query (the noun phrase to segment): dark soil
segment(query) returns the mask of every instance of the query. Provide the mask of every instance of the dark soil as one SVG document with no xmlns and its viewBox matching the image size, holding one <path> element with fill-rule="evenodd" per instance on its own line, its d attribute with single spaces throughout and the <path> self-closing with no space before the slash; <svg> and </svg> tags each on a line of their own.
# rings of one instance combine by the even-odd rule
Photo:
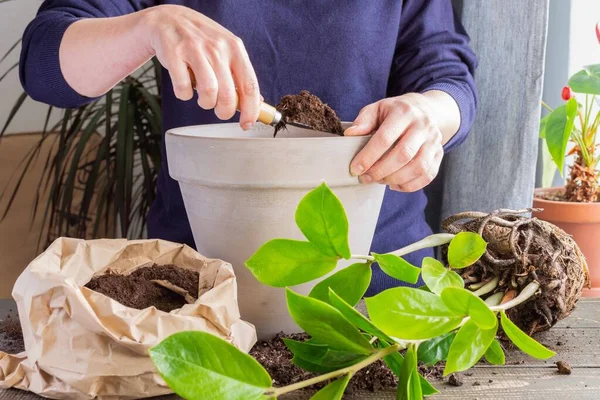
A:
<svg viewBox="0 0 600 400">
<path fill-rule="evenodd" d="M 252 349 L 250 353 L 269 373 L 272 377 L 274 386 L 279 387 L 306 380 L 318 375 L 313 373 L 307 372 L 298 367 L 291 362 L 293 355 L 288 349 L 281 338 L 289 338 L 294 340 L 303 341 L 308 339 L 307 334 L 293 334 L 289 335 L 279 334 L 276 337 L 268 341 L 259 341 Z M 353 376 L 349 383 L 346 393 L 351 393 L 359 391 L 369 391 L 373 392 L 388 389 L 395 389 L 397 385 L 397 379 L 382 361 L 378 361 L 359 371 Z M 310 388 L 315 391 L 325 386 L 328 382 L 323 382 Z"/>
<path fill-rule="evenodd" d="M 455 374 L 450 374 L 448 378 L 448 382 L 450 385 L 458 387 L 463 385 L 463 381 L 460 375 L 453 373 Z M 476 383 L 478 384 L 480 383 L 476 382 L 472 385 L 475 385 Z"/>
<path fill-rule="evenodd" d="M 184 290 L 195 300 L 198 296 L 199 274 L 195 271 L 186 270 L 173 265 L 155 265 L 138 269 L 127 276 L 109 271 L 105 274 L 93 278 L 86 287 L 109 297 L 128 307 L 141 310 L 153 306 L 162 311 L 168 312 L 180 308 L 187 303 L 184 296 L 157 284 L 153 280 L 167 281 Z"/>
<path fill-rule="evenodd" d="M 558 361 L 556 363 L 559 375 L 560 374 L 567 375 L 571 374 L 572 370 L 569 364 L 564 361 Z"/>
<path fill-rule="evenodd" d="M 18 316 L 10 310 L 11 313 L 4 319 L 0 321 L 0 351 L 10 354 L 16 354 L 25 350 L 25 349 L 22 331 Z"/>
<path fill-rule="evenodd" d="M 535 210 L 528 209 L 516 211 L 506 210 L 498 210 L 491 213 L 471 212 L 461 213 L 447 218 L 443 223 L 443 229 L 454 234 L 464 231 L 476 232 L 483 236 L 488 244 L 485 254 L 473 266 L 459 270 L 467 285 L 487 281 L 495 277 L 499 277 L 499 284 L 491 294 L 501 292 L 506 295 L 513 291 L 517 294 L 533 281 L 540 283 L 540 289 L 529 300 L 507 311 L 509 318 L 524 331 L 530 335 L 547 330 L 572 312 L 585 284 L 590 284 L 586 261 L 575 241 L 561 229 L 550 223 L 522 215 Z M 446 245 L 442 253 L 447 251 Z"/>
<path fill-rule="evenodd" d="M 249 354 L 257 360 L 271 375 L 275 387 L 285 386 L 309 379 L 319 374 L 307 372 L 298 367 L 291 362 L 293 356 L 281 338 L 288 338 L 299 341 L 307 340 L 309 336 L 303 333 L 287 335 L 281 333 L 269 341 L 259 341 L 252 349 Z M 353 376 L 349 383 L 346 393 L 350 394 L 365 391 L 375 392 L 383 390 L 395 390 L 399 381 L 383 361 L 378 361 L 362 369 Z M 421 364 L 418 371 L 429 381 L 442 381 L 444 365 L 426 366 Z M 325 386 L 329 382 L 323 382 L 310 388 L 310 390 L 315 391 Z M 451 385 L 453 379 L 460 380 L 460 375 L 453 374 L 448 378 Z"/>
<path fill-rule="evenodd" d="M 316 96 L 307 91 L 303 91 L 295 95 L 287 95 L 282 97 L 279 104 L 275 107 L 283 114 L 283 119 L 275 128 L 275 135 L 286 126 L 286 123 L 293 122 L 309 126 L 316 130 L 341 135 L 343 134 L 341 122 L 333 109 L 323 102 Z"/>
</svg>

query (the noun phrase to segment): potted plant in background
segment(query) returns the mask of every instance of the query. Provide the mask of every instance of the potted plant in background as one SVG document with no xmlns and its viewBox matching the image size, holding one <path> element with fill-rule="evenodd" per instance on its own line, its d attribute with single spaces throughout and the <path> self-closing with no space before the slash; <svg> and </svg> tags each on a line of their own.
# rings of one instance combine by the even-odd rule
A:
<svg viewBox="0 0 600 400">
<path fill-rule="evenodd" d="M 49 106 L 44 126 L 40 128 L 39 140 L 27 153 L 14 172 L 14 177 L 0 193 L 3 210 L 0 218 L 4 218 L 10 211 L 25 176 L 35 171 L 34 165 L 40 156 L 45 163 L 39 178 L 39 188 L 32 203 L 32 224 L 39 213 L 43 219 L 39 235 L 39 246 L 44 248 L 61 236 L 89 239 L 101 237 L 138 239 L 144 237 L 147 212 L 155 197 L 157 175 L 161 165 L 162 126 L 160 64 L 154 59 L 138 72 L 122 81 L 105 95 L 89 104 L 73 109 L 59 109 Z M 9 56 L 18 49 L 18 41 L 0 58 L 0 83 L 7 78 L 13 78 L 19 62 L 8 64 Z M 16 100 L 7 120 L 0 124 L 0 140 L 11 125 L 17 113 L 24 112 L 23 105 L 28 96 L 23 92 Z M 60 117 L 55 124 L 49 123 L 58 113 Z"/>
<path fill-rule="evenodd" d="M 600 123 L 600 112 L 597 107 L 600 93 L 600 63 L 586 67 L 572 76 L 562 91 L 562 98 L 566 103 L 554 109 L 542 104 L 551 112 L 542 119 L 540 129 L 540 137 L 544 139 L 549 153 L 563 177 L 565 160 L 570 157 L 574 157 L 565 187 L 539 188 L 535 190 L 534 207 L 544 209 L 537 215 L 541 219 L 553 223 L 572 235 L 586 257 L 590 272 L 592 289 L 584 291 L 585 296 L 600 296 L 600 219 L 600 173 L 599 169 L 600 151 L 597 135 Z M 600 44 L 600 22 L 596 27 L 596 34 Z"/>
</svg>

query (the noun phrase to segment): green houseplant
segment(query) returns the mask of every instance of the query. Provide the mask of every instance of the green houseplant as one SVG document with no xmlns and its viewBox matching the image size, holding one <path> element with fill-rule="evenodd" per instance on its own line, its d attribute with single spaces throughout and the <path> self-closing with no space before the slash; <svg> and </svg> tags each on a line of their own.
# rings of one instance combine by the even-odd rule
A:
<svg viewBox="0 0 600 400">
<path fill-rule="evenodd" d="M 534 357 L 547 359 L 555 354 L 531 338 L 508 318 L 506 311 L 535 297 L 542 288 L 534 279 L 512 298 L 506 298 L 506 293 L 465 287 L 465 282 L 457 272 L 474 265 L 486 251 L 487 244 L 479 234 L 470 232 L 434 235 L 391 254 L 353 255 L 348 245 L 348 225 L 343 206 L 326 185 L 322 184 L 304 197 L 298 205 L 295 220 L 307 240 L 274 239 L 261 246 L 246 264 L 257 279 L 265 284 L 280 287 L 311 281 L 333 270 L 338 260 L 353 259 L 358 262 L 334 273 L 316 285 L 307 297 L 286 288 L 288 310 L 297 324 L 312 337 L 306 342 L 284 340 L 294 355 L 293 362 L 305 370 L 321 374 L 314 378 L 283 387 L 273 387 L 269 374 L 258 362 L 226 342 L 206 333 L 196 332 L 183 332 L 172 335 L 149 351 L 159 372 L 174 392 L 187 399 L 271 399 L 322 382 L 330 382 L 311 399 L 341 399 L 348 383 L 354 373 L 381 358 L 398 378 L 397 399 L 421 399 L 438 391 L 417 372 L 417 360 L 430 364 L 446 361 L 444 375 L 469 369 L 483 357 L 491 364 L 503 364 L 505 359 L 502 347 L 496 336 L 500 325 L 505 334 L 518 348 Z M 370 319 L 353 308 L 364 295 L 371 279 L 371 266 L 376 260 L 386 274 L 413 284 L 422 276 L 426 286 L 419 288 L 401 287 L 390 289 L 365 300 Z M 433 258 L 425 258 L 421 269 L 412 266 L 399 255 L 418 249 L 448 244 L 448 268 Z M 288 251 L 295 247 L 301 250 L 308 246 L 314 248 L 314 255 L 309 263 L 301 251 Z"/>
<path fill-rule="evenodd" d="M 590 271 L 592 289 L 584 295 L 600 296 L 600 249 L 597 244 L 600 239 L 600 172 L 599 168 L 600 152 L 597 135 L 600 125 L 600 112 L 597 107 L 600 90 L 600 63 L 586 67 L 569 78 L 568 85 L 563 88 L 562 95 L 565 104 L 553 109 L 543 103 L 549 112 L 541 121 L 540 136 L 544 140 L 552 160 L 563 176 L 566 158 L 574 157 L 565 188 L 537 188 L 535 194 L 534 207 L 543 209 L 538 218 L 552 222 L 573 236 L 587 259 Z M 596 27 L 596 34 L 600 44 L 600 22 Z"/>
<path fill-rule="evenodd" d="M 48 107 L 45 124 L 40 129 L 41 134 L 38 142 L 31 148 L 15 171 L 14 178 L 2 192 L 0 200 L 6 201 L 3 217 L 9 212 L 25 175 L 31 172 L 32 167 L 39 157 L 43 157 L 44 165 L 39 178 L 39 187 L 32 204 L 32 221 L 38 213 L 42 213 L 43 227 L 40 231 L 39 244 L 44 246 L 61 236 L 85 238 L 108 237 L 140 238 L 144 235 L 147 212 L 155 197 L 156 177 L 161 165 L 162 125 L 160 83 L 160 65 L 155 59 L 136 74 L 125 79 L 103 97 L 77 109 L 59 109 Z M 23 92 L 17 99 L 4 124 L 0 126 L 0 138 L 7 132 L 16 114 L 22 111 L 27 94 Z M 13 63 L 0 72 L 0 85 L 3 79 L 14 78 L 18 63 Z M 9 55 L 19 49 L 17 41 L 0 60 L 0 67 L 4 66 Z M 41 154 L 43 146 L 52 143 L 49 154 Z M 60 115 L 58 122 L 51 126 L 49 122 L 56 113 Z"/>
</svg>

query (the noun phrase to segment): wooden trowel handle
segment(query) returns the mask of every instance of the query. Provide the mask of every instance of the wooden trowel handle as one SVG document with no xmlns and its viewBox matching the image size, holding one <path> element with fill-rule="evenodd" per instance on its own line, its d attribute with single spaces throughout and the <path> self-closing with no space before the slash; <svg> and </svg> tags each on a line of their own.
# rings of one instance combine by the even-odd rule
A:
<svg viewBox="0 0 600 400">
<path fill-rule="evenodd" d="M 259 115 L 257 121 L 263 123 L 267 125 L 275 126 L 280 122 L 282 118 L 282 114 L 274 107 L 262 101 L 260 105 L 260 110 Z M 192 70 L 188 67 L 188 71 L 190 75 L 192 86 L 195 90 L 197 82 L 194 74 Z M 236 110 L 239 111 L 239 95 L 238 97 L 238 103 L 236 106 Z"/>
</svg>

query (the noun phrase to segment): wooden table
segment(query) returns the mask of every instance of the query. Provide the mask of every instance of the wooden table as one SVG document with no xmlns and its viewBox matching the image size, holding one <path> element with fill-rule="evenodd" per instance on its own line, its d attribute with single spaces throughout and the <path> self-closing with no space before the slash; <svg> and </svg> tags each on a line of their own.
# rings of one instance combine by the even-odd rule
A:
<svg viewBox="0 0 600 400">
<path fill-rule="evenodd" d="M 522 399 L 565 400 L 573 399 L 582 400 L 600 399 L 600 299 L 582 299 L 573 314 L 549 331 L 539 335 L 537 339 L 557 352 L 557 356 L 547 361 L 535 360 L 517 351 L 510 351 L 507 355 L 507 365 L 499 367 L 483 365 L 477 366 L 470 371 L 471 375 L 462 374 L 464 384 L 458 388 L 439 382 L 432 382 L 442 392 L 431 399 L 452 399 L 469 400 L 473 399 L 492 400 Z M 28 393 L 16 390 L 0 391 L 0 400 L 37 400 L 42 398 Z M 391 400 L 395 398 L 394 393 L 364 393 L 351 397 L 355 399 L 372 399 Z M 554 363 L 560 360 L 567 362 L 573 369 L 571 375 L 559 375 Z M 0 318 L 4 317 L 13 303 L 7 300 L 0 300 Z M 293 396 L 287 396 L 286 399 L 304 399 L 309 397 L 300 393 Z M 178 396 L 164 396 L 152 400 L 176 400 Z"/>
</svg>

